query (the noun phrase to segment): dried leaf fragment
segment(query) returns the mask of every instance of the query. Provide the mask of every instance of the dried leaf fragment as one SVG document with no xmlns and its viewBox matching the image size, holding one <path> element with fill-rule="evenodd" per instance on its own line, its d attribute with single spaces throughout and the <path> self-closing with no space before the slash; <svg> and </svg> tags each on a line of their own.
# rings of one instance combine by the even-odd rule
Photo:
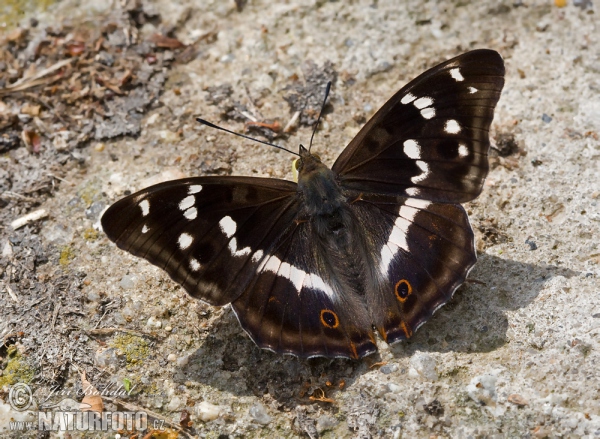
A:
<svg viewBox="0 0 600 439">
<path fill-rule="evenodd" d="M 85 371 L 82 371 L 81 375 L 81 379 L 83 391 L 85 395 L 80 405 L 80 411 L 93 411 L 99 413 L 103 413 L 103 402 L 99 391 L 87 380 Z"/>
</svg>

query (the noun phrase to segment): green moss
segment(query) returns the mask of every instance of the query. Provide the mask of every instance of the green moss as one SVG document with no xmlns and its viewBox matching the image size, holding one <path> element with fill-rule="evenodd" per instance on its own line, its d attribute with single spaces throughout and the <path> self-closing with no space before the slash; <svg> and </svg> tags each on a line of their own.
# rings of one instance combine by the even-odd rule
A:
<svg viewBox="0 0 600 439">
<path fill-rule="evenodd" d="M 71 260 L 75 257 L 74 253 L 71 247 L 67 245 L 62 248 L 60 253 L 59 262 L 60 266 L 65 266 L 69 264 Z"/>
<path fill-rule="evenodd" d="M 32 13 L 36 11 L 45 11 L 51 4 L 55 3 L 55 0 L 2 0 L 0 8 L 0 22 L 6 23 L 8 29 L 14 28 L 27 13 Z"/>
<path fill-rule="evenodd" d="M 133 335 L 127 334 L 123 334 L 115 337 L 110 344 L 114 348 L 119 350 L 126 358 L 127 364 L 138 364 L 145 360 L 148 357 L 150 352 L 148 342 L 143 338 Z"/>
<path fill-rule="evenodd" d="M 22 356 L 14 345 L 8 346 L 8 354 L 6 364 L 3 370 L 2 376 L 0 376 L 0 388 L 6 385 L 12 385 L 18 383 L 30 383 L 35 375 L 35 369 L 27 363 L 26 359 Z"/>
<path fill-rule="evenodd" d="M 93 228 L 88 228 L 83 232 L 83 236 L 86 241 L 95 241 L 99 236 L 99 235 L 98 231 Z"/>
</svg>

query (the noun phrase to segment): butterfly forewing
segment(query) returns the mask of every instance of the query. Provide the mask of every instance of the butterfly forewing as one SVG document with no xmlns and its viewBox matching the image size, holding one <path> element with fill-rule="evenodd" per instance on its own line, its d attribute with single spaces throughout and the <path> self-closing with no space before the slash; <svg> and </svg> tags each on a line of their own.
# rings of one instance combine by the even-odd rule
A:
<svg viewBox="0 0 600 439">
<path fill-rule="evenodd" d="M 124 250 L 146 259 L 164 270 L 193 296 L 215 305 L 224 305 L 236 299 L 255 275 L 259 257 L 270 250 L 291 225 L 297 213 L 296 184 L 284 180 L 235 177 L 200 177 L 166 182 L 146 189 L 122 199 L 109 208 L 102 218 L 102 225 L 108 237 Z"/>
<path fill-rule="evenodd" d="M 488 171 L 489 128 L 493 118 L 493 113 L 504 83 L 504 68 L 502 59 L 497 52 L 489 50 L 476 50 L 447 61 L 427 71 L 404 87 L 385 104 L 365 126 L 342 153 L 333 166 L 333 171 L 339 174 L 342 186 L 353 190 L 406 196 L 440 202 L 467 202 L 479 194 Z"/>
</svg>

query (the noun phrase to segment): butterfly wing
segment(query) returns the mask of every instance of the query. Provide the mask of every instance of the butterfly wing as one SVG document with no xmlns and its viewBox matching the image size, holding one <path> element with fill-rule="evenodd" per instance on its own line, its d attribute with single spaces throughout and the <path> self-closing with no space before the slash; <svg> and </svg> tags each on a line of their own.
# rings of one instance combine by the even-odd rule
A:
<svg viewBox="0 0 600 439">
<path fill-rule="evenodd" d="M 318 249 L 320 240 L 316 237 L 310 221 L 295 221 L 293 227 L 272 251 L 263 258 L 257 270 L 256 278 L 232 305 L 242 325 L 258 345 L 279 353 L 288 353 L 303 357 L 317 356 L 359 358 L 374 352 L 376 348 L 368 312 L 364 302 L 348 291 L 340 289 L 335 275 L 326 268 L 327 255 Z"/>
<path fill-rule="evenodd" d="M 240 177 L 198 177 L 171 181 L 152 186 L 119 200 L 106 211 L 101 220 L 103 228 L 108 237 L 122 249 L 145 259 L 164 270 L 191 295 L 214 305 L 222 305 L 232 302 L 241 294 L 241 289 L 251 281 L 255 274 L 257 256 L 267 251 L 289 227 L 297 214 L 296 184 L 283 180 Z"/>
<path fill-rule="evenodd" d="M 352 204 L 352 208 L 361 220 L 374 254 L 373 271 L 369 277 L 372 281 L 366 298 L 372 321 L 386 342 L 393 343 L 410 337 L 436 310 L 450 299 L 456 289 L 463 283 L 476 260 L 473 233 L 466 213 L 461 205 L 434 203 L 422 199 L 362 195 L 360 200 Z"/>
<path fill-rule="evenodd" d="M 258 346 L 282 353 L 292 353 L 299 356 L 360 357 L 375 350 L 368 313 L 364 305 L 343 294 L 329 283 L 327 272 L 319 262 L 322 258 L 318 250 L 318 240 L 313 234 L 309 221 L 299 220 L 301 207 L 295 183 L 281 180 L 237 177 L 200 177 L 171 181 L 153 186 L 119 200 L 106 211 L 101 220 L 104 231 L 120 248 L 145 259 L 164 270 L 192 296 L 214 305 L 231 304 L 241 324 Z"/>
<path fill-rule="evenodd" d="M 427 71 L 401 89 L 373 116 L 337 159 L 332 169 L 338 174 L 342 185 L 346 189 L 419 198 L 432 201 L 457 203 L 472 200 L 479 194 L 488 171 L 489 128 L 493 118 L 493 113 L 504 83 L 504 62 L 497 52 L 490 50 L 475 50 L 449 60 Z"/>
</svg>

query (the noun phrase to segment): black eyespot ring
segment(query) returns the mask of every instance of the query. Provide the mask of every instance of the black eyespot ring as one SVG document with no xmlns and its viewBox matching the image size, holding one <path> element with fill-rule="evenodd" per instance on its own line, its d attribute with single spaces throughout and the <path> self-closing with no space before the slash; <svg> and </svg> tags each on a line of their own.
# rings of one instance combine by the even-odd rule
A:
<svg viewBox="0 0 600 439">
<path fill-rule="evenodd" d="M 326 309 L 322 309 L 320 315 L 320 319 L 322 324 L 327 327 L 333 329 L 337 328 L 339 325 L 339 320 L 337 315 L 333 311 Z"/>
<path fill-rule="evenodd" d="M 395 287 L 394 292 L 398 300 L 402 303 L 406 301 L 408 297 L 412 294 L 412 286 L 406 279 L 402 279 L 396 283 Z"/>
</svg>

